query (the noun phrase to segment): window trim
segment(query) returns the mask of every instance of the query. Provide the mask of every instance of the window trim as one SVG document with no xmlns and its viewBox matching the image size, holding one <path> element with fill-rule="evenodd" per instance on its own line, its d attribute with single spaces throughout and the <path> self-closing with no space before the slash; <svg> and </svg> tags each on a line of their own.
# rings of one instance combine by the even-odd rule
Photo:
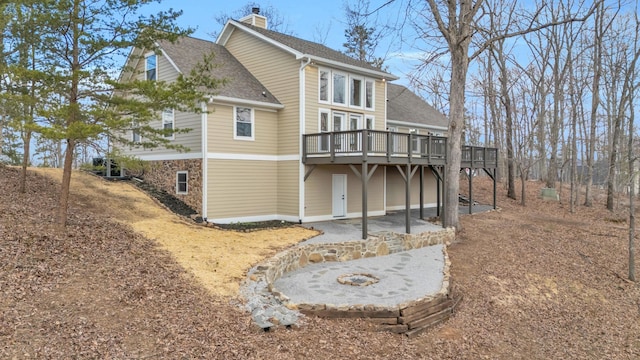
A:
<svg viewBox="0 0 640 360">
<path fill-rule="evenodd" d="M 363 103 L 363 107 L 368 110 L 375 110 L 375 83 L 376 83 L 374 79 L 366 78 L 364 80 L 364 86 Z M 371 107 L 367 107 L 366 102 L 367 104 L 367 94 L 366 96 L 367 88 L 367 83 L 371 83 Z"/>
<path fill-rule="evenodd" d="M 363 77 L 350 75 L 349 78 L 348 95 L 349 93 L 349 107 L 361 109 L 364 108 L 364 94 L 365 80 Z M 353 86 L 353 81 L 357 79 L 360 83 L 360 94 L 359 99 L 360 105 L 357 105 L 352 103 L 353 97 L 352 98 Z"/>
<path fill-rule="evenodd" d="M 336 71 L 331 71 L 331 103 L 335 105 L 340 105 L 348 108 L 349 86 L 349 77 L 347 73 Z M 335 100 L 335 76 L 342 76 L 344 79 L 343 93 L 344 101 L 343 103 L 337 102 Z"/>
<path fill-rule="evenodd" d="M 332 97 L 332 74 L 331 70 L 322 68 L 320 68 L 318 72 L 318 101 L 321 103 L 331 103 Z M 321 97 L 322 91 L 322 73 L 326 73 L 328 77 L 327 80 L 327 85 L 326 94 L 327 98 L 323 100 Z"/>
<path fill-rule="evenodd" d="M 244 106 L 234 106 L 233 111 L 233 140 L 251 141 L 255 141 L 255 111 L 253 108 Z M 237 122 L 238 124 L 237 112 L 238 108 L 249 109 L 250 111 L 251 136 L 239 136 L 237 133 Z"/>
<path fill-rule="evenodd" d="M 365 129 L 370 130 L 375 130 L 375 115 L 365 114 L 364 119 L 364 123 L 363 125 Z M 367 128 L 367 122 L 370 118 L 371 120 L 371 128 Z"/>
<path fill-rule="evenodd" d="M 188 186 L 189 180 L 188 171 L 177 171 L 176 174 L 176 194 L 179 195 L 187 195 L 188 191 L 189 185 Z M 180 175 L 185 175 L 185 180 L 184 182 L 185 186 L 185 191 L 180 191 Z"/>
<path fill-rule="evenodd" d="M 157 81 L 158 79 L 158 57 L 156 53 L 152 52 L 145 54 L 145 74 L 144 76 L 145 80 L 150 81 Z M 155 59 L 155 78 L 153 79 L 149 79 L 148 76 L 149 69 L 148 66 L 148 60 L 152 55 Z"/>
<path fill-rule="evenodd" d="M 164 138 L 168 140 L 175 140 L 175 113 L 175 109 L 166 109 L 162 111 L 161 121 L 162 119 L 162 127 L 163 131 L 165 128 L 165 124 L 167 124 L 165 116 L 166 114 L 171 113 L 170 124 L 171 122 L 171 128 L 174 132 L 173 132 L 169 135 L 164 135 Z"/>
</svg>

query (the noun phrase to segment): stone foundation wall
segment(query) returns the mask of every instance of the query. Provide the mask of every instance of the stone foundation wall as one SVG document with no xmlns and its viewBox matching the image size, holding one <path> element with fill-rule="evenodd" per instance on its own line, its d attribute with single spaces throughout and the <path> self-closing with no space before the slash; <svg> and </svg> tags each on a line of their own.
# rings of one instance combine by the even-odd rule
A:
<svg viewBox="0 0 640 360">
<path fill-rule="evenodd" d="M 149 161 L 150 167 L 143 174 L 144 181 L 148 182 L 160 189 L 162 189 L 175 196 L 179 199 L 183 201 L 197 212 L 201 214 L 202 208 L 202 159 L 190 159 L 188 160 L 171 160 Z M 176 173 L 179 171 L 188 171 L 188 195 L 176 194 Z"/>
</svg>

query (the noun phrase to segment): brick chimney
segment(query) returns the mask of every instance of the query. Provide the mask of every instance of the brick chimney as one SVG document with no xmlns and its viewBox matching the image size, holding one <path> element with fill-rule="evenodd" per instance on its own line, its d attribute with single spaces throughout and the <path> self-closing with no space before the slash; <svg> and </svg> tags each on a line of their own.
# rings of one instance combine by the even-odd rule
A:
<svg viewBox="0 0 640 360">
<path fill-rule="evenodd" d="M 240 22 L 258 27 L 266 29 L 267 27 L 267 18 L 259 14 L 260 12 L 260 8 L 258 7 L 253 7 L 252 9 L 252 13 L 240 19 Z"/>
</svg>

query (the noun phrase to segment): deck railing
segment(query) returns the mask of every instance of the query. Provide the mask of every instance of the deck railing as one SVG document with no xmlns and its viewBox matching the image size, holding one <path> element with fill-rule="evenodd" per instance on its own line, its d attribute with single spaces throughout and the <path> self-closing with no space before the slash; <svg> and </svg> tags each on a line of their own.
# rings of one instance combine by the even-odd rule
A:
<svg viewBox="0 0 640 360">
<path fill-rule="evenodd" d="M 412 158 L 420 158 L 430 164 L 445 164 L 447 159 L 447 137 L 361 129 L 356 130 L 307 134 L 303 135 L 303 156 L 304 162 L 309 158 L 327 158 L 333 162 L 336 157 L 347 156 L 359 156 L 365 160 L 369 157 L 386 157 L 389 162 L 393 158 L 407 158 L 410 163 Z M 495 167 L 497 163 L 497 149 L 471 146 L 463 146 L 462 153 L 462 167 Z"/>
</svg>

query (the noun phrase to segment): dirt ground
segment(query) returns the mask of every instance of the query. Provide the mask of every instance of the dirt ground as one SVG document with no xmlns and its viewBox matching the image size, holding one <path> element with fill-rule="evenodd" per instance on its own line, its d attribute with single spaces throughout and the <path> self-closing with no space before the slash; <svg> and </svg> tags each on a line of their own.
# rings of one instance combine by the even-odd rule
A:
<svg viewBox="0 0 640 360">
<path fill-rule="evenodd" d="M 592 208 L 581 207 L 572 215 L 566 205 L 536 199 L 541 183 L 527 183 L 528 207 L 507 199 L 499 186 L 499 211 L 462 217 L 463 230 L 449 249 L 454 282 L 465 296 L 454 317 L 411 340 L 399 335 L 373 332 L 361 321 L 332 321 L 306 317 L 297 329 L 262 332 L 251 323 L 250 316 L 239 309 L 233 295 L 245 268 L 272 253 L 311 235 L 300 229 L 274 231 L 243 233 L 200 228 L 168 213 L 135 188 L 109 192 L 122 184 L 109 183 L 97 185 L 76 173 L 67 229 L 64 233 L 52 232 L 59 183 L 51 177 L 29 173 L 27 194 L 18 194 L 18 170 L 0 166 L 0 289 L 0 358 L 14 359 L 41 358 L 160 359 L 193 358 L 248 359 L 387 359 L 391 358 L 448 359 L 640 359 L 640 290 L 637 284 L 625 281 L 628 260 L 626 215 L 622 208 L 613 213 L 604 210 L 601 197 Z M 475 180 L 474 198 L 490 202 L 489 181 Z M 175 230 L 172 243 L 162 235 Z M 149 218 L 164 219 L 154 226 Z M 186 246 L 186 239 L 199 239 Z"/>
<path fill-rule="evenodd" d="M 270 255 L 289 246 L 316 235 L 318 232 L 298 227 L 257 231 L 248 233 L 222 230 L 201 226 L 169 212 L 156 201 L 143 192 L 126 182 L 108 181 L 84 172 L 74 172 L 72 179 L 72 192 L 81 199 L 80 204 L 88 203 L 104 212 L 105 216 L 132 227 L 137 232 L 149 239 L 155 240 L 174 256 L 179 264 L 195 275 L 205 288 L 217 295 L 232 296 L 237 295 L 239 284 L 250 267 Z M 57 169 L 38 168 L 33 171 L 61 181 L 62 173 Z"/>
</svg>

